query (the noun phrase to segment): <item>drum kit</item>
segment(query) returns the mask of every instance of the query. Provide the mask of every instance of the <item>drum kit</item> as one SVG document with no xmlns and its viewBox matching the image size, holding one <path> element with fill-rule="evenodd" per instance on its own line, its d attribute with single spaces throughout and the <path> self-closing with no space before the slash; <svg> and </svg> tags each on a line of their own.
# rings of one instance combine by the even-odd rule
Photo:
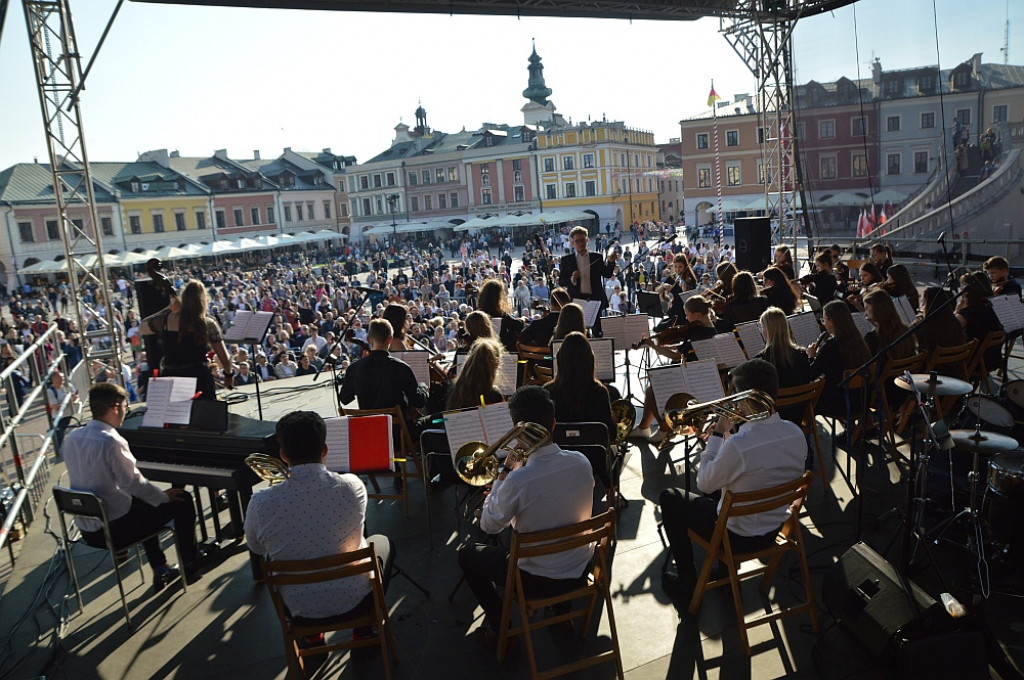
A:
<svg viewBox="0 0 1024 680">
<path fill-rule="evenodd" d="M 1019 439 L 1024 433 L 1024 380 L 1008 383 L 1001 399 L 973 394 L 971 383 L 933 373 L 927 374 L 907 374 L 895 378 L 896 387 L 916 394 L 927 429 L 923 447 L 918 454 L 918 473 L 914 478 L 913 535 L 919 539 L 919 545 L 937 544 L 953 526 L 962 525 L 966 528 L 966 550 L 977 559 L 983 593 L 988 589 L 986 553 L 1008 555 L 1019 559 L 1024 553 L 1024 453 L 1020 449 Z M 929 465 L 933 458 L 944 468 L 948 463 L 951 489 L 966 486 L 966 499 L 952 490 L 950 500 L 952 514 L 927 530 L 923 528 L 925 506 L 933 501 L 928 492 Z M 952 421 L 955 428 L 947 431 L 944 421 L 932 422 L 928 411 L 934 414 L 936 397 L 965 397 L 960 412 Z M 958 509 L 957 502 L 966 503 Z"/>
</svg>

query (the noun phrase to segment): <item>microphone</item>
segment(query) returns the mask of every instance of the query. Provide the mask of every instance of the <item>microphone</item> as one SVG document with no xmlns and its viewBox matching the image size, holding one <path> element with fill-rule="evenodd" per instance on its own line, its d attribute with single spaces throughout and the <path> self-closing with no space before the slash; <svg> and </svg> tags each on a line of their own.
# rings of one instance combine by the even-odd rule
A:
<svg viewBox="0 0 1024 680">
<path fill-rule="evenodd" d="M 938 237 L 936 243 L 942 244 L 944 242 L 945 234 L 946 236 L 946 231 L 942 231 Z"/>
</svg>

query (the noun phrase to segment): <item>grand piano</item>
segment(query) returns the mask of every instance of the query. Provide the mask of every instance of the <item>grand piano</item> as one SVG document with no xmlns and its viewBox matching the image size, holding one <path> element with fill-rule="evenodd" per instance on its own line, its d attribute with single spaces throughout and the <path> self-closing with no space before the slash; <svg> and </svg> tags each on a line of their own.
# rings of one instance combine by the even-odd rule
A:
<svg viewBox="0 0 1024 680">
<path fill-rule="evenodd" d="M 251 452 L 278 456 L 279 448 L 275 435 L 276 423 L 252 419 L 232 413 L 228 413 L 228 429 L 222 432 L 187 429 L 141 427 L 142 417 L 132 413 L 119 430 L 128 442 L 141 472 L 150 480 L 170 483 L 179 486 L 190 485 L 228 491 L 229 509 L 232 525 L 230 536 L 240 538 L 243 534 L 243 518 L 254 486 L 260 480 L 243 461 Z M 219 527 L 214 506 L 215 526 Z"/>
</svg>

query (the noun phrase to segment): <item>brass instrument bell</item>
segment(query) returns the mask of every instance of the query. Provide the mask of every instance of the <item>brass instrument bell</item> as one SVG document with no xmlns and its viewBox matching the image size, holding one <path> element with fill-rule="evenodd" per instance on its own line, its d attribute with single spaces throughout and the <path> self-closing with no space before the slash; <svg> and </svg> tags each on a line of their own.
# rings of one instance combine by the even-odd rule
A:
<svg viewBox="0 0 1024 680">
<path fill-rule="evenodd" d="M 484 486 L 491 483 L 498 477 L 500 464 L 496 452 L 504 450 L 508 455 L 515 454 L 524 464 L 531 453 L 541 446 L 550 442 L 551 436 L 547 429 L 535 423 L 522 421 L 492 445 L 487 446 L 482 442 L 468 442 L 460 447 L 456 453 L 455 468 L 458 475 L 463 481 L 472 486 Z M 515 445 L 509 446 L 513 441 Z"/>
</svg>

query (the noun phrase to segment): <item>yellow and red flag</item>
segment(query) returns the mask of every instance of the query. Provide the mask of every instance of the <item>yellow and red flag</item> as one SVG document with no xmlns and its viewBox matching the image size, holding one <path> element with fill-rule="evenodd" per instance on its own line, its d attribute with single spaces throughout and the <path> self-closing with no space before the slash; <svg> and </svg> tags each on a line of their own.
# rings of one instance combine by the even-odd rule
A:
<svg viewBox="0 0 1024 680">
<path fill-rule="evenodd" d="M 714 107 L 715 103 L 721 99 L 721 98 L 717 93 L 712 85 L 708 99 L 707 104 L 710 107 Z"/>
</svg>

